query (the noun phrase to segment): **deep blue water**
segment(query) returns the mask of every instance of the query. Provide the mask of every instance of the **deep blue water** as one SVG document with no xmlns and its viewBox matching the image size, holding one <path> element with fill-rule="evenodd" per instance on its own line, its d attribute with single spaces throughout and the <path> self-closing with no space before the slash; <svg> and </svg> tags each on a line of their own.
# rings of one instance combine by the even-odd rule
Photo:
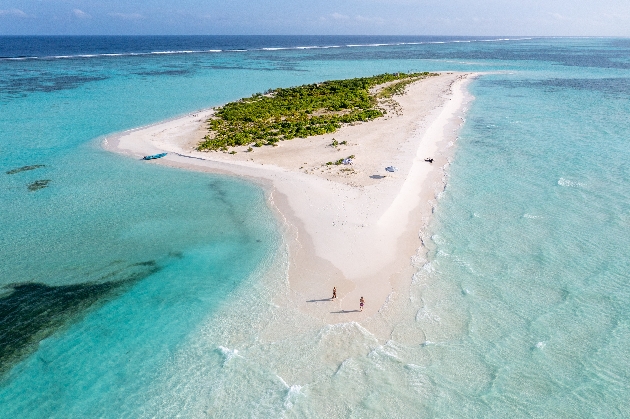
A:
<svg viewBox="0 0 630 419">
<path fill-rule="evenodd" d="M 264 48 L 297 48 L 346 47 L 354 45 L 397 44 L 489 40 L 505 39 L 501 37 L 482 37 L 416 36 L 253 36 L 71 36 L 20 36 L 0 38 L 0 58 L 29 58 L 52 59 L 56 57 L 85 57 L 91 55 L 114 54 L 156 54 L 168 52 L 174 53 L 222 51 L 245 51 L 260 50 Z"/>
<path fill-rule="evenodd" d="M 17 417 L 224 416 L 451 417 L 629 417 L 630 379 L 630 233 L 630 40 L 598 38 L 306 37 L 1 37 L 0 42 L 0 274 L 0 417 Z M 382 347 L 361 335 L 352 341 L 341 365 L 328 365 L 320 329 L 286 342 L 279 352 L 248 326 L 223 316 L 225 305 L 259 286 L 256 274 L 267 267 L 280 246 L 278 227 L 258 187 L 236 179 L 169 169 L 113 155 L 98 148 L 98 137 L 218 104 L 272 88 L 337 78 L 408 71 L 486 71 L 470 88 L 474 97 L 427 240 L 429 257 L 414 279 L 409 309 L 415 330 L 420 329 L 429 343 L 417 347 L 392 340 Z M 273 378 L 287 363 L 310 378 L 286 385 Z M 280 310 L 259 290 L 260 313 Z M 29 165 L 44 166 L 11 174 L 5 172 Z M 35 181 L 49 181 L 43 189 L 28 190 Z M 238 345 L 240 335 L 253 337 L 248 345 Z M 224 346 L 233 341 L 242 357 Z"/>
</svg>

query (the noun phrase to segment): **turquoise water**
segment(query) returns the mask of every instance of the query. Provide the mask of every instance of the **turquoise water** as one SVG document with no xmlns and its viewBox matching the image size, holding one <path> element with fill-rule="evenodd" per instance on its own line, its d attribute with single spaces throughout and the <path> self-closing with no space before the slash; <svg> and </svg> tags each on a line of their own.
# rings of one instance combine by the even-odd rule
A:
<svg viewBox="0 0 630 419">
<path fill-rule="evenodd" d="M 470 88 L 476 99 L 469 112 L 450 171 L 449 183 L 436 212 L 434 244 L 430 256 L 435 280 L 446 279 L 449 294 L 439 293 L 443 309 L 456 318 L 460 329 L 456 339 L 448 335 L 450 345 L 435 350 L 435 372 L 443 365 L 461 365 L 460 357 L 467 360 L 469 371 L 445 374 L 443 385 L 448 397 L 441 398 L 436 410 L 488 416 L 593 417 L 627 417 L 630 412 L 623 402 L 629 395 L 630 362 L 625 344 L 630 338 L 628 235 L 630 203 L 627 188 L 630 172 L 627 164 L 630 124 L 625 116 L 630 112 L 627 71 L 596 68 L 543 69 L 485 76 Z M 425 299 L 438 298 L 429 287 L 422 292 Z M 429 340 L 438 342 L 445 336 L 437 330 Z"/>
<path fill-rule="evenodd" d="M 479 378 L 472 383 L 448 377 L 449 396 L 440 407 L 448 411 L 475 412 L 500 416 L 529 415 L 564 417 L 627 417 L 630 413 L 624 401 L 629 395 L 630 360 L 626 342 L 630 341 L 629 232 L 630 211 L 628 149 L 630 134 L 630 94 L 626 79 L 589 79 L 573 70 L 573 77 L 564 79 L 555 74 L 533 81 L 528 74 L 486 76 L 471 88 L 476 98 L 463 130 L 446 191 L 436 216 L 435 243 L 431 256 L 438 277 L 447 279 L 452 292 L 445 304 L 459 316 L 462 325 L 457 347 L 442 348 L 433 367 L 456 362 L 462 347 L 473 361 L 467 374 L 474 373 Z"/>
<path fill-rule="evenodd" d="M 55 39 L 42 44 L 0 37 L 2 56 L 42 58 L 0 59 L 0 206 L 0 352 L 0 416 L 5 417 L 271 417 L 629 417 L 630 381 L 630 233 L 629 153 L 630 123 L 630 41 L 622 39 L 530 39 L 488 42 L 484 39 L 297 37 L 193 38 Z M 429 249 L 412 281 L 411 294 L 392 301 L 390 308 L 366 324 L 323 325 L 283 303 L 285 258 L 278 225 L 259 187 L 231 178 L 173 170 L 113 155 L 99 149 L 99 137 L 276 87 L 336 78 L 406 70 L 425 71 L 456 70 L 489 72 L 469 85 L 475 100 L 468 111 L 432 225 L 424 234 Z M 381 342 L 370 333 L 386 323 L 395 329 L 389 341 Z M 153 54 L 149 52 L 210 49 L 224 52 Z M 38 180 L 51 180 L 45 188 L 29 192 L 28 185 Z M 3 173 L 27 165 L 46 166 L 13 174 Z M 340 46 L 326 49 L 268 49 L 313 46 Z M 359 44 L 399 44 L 350 47 Z"/>
</svg>

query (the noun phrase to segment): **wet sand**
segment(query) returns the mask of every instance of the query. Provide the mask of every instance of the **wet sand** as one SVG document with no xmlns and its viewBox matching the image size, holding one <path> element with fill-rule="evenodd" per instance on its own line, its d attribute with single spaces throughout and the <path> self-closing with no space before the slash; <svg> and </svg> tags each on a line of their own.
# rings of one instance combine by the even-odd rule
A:
<svg viewBox="0 0 630 419">
<path fill-rule="evenodd" d="M 108 149 L 136 158 L 166 151 L 167 157 L 146 164 L 160 164 L 187 169 L 244 177 L 258 183 L 268 191 L 269 201 L 284 225 L 289 257 L 288 275 L 291 298 L 301 311 L 330 323 L 365 320 L 380 310 L 394 291 L 402 291 L 410 284 L 414 269 L 411 259 L 422 250 L 421 232 L 429 221 L 436 196 L 444 189 L 444 171 L 470 96 L 466 92 L 466 85 L 475 74 L 444 73 L 410 84 L 405 94 L 394 98 L 398 104 L 390 108 L 386 116 L 373 121 L 346 126 L 335 133 L 280 142 L 277 147 L 265 146 L 248 151 L 246 147 L 235 147 L 236 155 L 220 152 L 197 152 L 195 147 L 207 133 L 205 121 L 212 115 L 212 108 L 181 117 L 107 137 L 102 144 Z M 356 156 L 351 165 L 325 165 L 351 155 Z M 362 295 L 367 300 L 363 312 L 359 312 L 359 299 Z M 337 300 L 331 301 L 333 285 L 337 287 Z M 333 138 L 346 145 L 331 146 Z M 394 165 L 398 170 L 392 173 L 384 169 Z M 424 162 L 427 157 L 434 158 L 433 163 Z"/>
</svg>

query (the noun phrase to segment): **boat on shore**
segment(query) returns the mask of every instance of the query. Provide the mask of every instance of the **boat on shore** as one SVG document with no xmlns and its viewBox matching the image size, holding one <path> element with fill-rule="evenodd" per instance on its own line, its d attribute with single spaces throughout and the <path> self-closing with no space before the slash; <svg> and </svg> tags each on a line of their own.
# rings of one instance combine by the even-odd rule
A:
<svg viewBox="0 0 630 419">
<path fill-rule="evenodd" d="M 143 160 L 149 160 L 158 159 L 166 156 L 168 154 L 166 153 L 158 153 L 160 154 L 148 155 L 143 157 Z"/>
</svg>

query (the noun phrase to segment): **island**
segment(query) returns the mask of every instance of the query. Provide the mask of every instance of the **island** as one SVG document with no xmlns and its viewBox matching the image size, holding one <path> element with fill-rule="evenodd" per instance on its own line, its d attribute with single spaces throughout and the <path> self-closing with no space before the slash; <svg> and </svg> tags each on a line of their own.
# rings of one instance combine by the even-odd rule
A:
<svg viewBox="0 0 630 419">
<path fill-rule="evenodd" d="M 443 73 L 398 73 L 324 82 L 289 88 L 275 89 L 217 107 L 196 112 L 167 121 L 110 136 L 102 140 L 105 148 L 137 158 L 147 155 L 168 152 L 166 157 L 144 164 L 162 164 L 185 169 L 217 173 L 246 178 L 261 185 L 267 192 L 269 204 L 278 216 L 288 257 L 289 298 L 301 311 L 329 323 L 365 320 L 376 314 L 388 301 L 401 295 L 410 286 L 413 274 L 422 265 L 426 251 L 422 242 L 438 195 L 444 190 L 446 169 L 470 99 L 465 87 L 475 73 Z M 337 300 L 325 302 L 332 294 L 333 286 L 337 291 Z M 367 302 L 362 312 L 358 310 L 360 296 Z"/>
</svg>

